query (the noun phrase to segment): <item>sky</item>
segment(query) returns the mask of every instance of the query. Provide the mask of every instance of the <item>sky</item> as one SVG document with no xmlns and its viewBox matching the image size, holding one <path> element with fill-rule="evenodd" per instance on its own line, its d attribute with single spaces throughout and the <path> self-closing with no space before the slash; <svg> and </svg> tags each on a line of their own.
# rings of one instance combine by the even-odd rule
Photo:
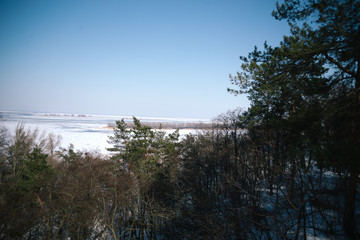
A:
<svg viewBox="0 0 360 240">
<path fill-rule="evenodd" d="M 275 20 L 270 14 L 275 8 L 276 0 L 73 0 L 0 0 L 0 110 L 27 111 L 58 113 L 124 115 L 143 117 L 174 117 L 210 119 L 237 108 L 246 109 L 250 104 L 246 96 L 235 96 L 228 93 L 227 88 L 232 86 L 229 80 L 229 75 L 241 70 L 240 56 L 245 56 L 257 46 L 261 49 L 265 41 L 275 47 L 289 31 L 287 23 Z"/>
</svg>

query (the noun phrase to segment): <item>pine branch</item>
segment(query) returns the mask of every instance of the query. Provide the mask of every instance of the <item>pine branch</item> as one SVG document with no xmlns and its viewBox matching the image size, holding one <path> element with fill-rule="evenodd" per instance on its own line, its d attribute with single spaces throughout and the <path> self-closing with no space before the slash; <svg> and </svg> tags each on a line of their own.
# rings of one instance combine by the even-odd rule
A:
<svg viewBox="0 0 360 240">
<path fill-rule="evenodd" d="M 336 65 L 339 69 L 348 74 L 352 76 L 352 77 L 356 77 L 356 74 L 343 66 L 337 61 L 333 58 L 329 56 L 327 52 L 325 52 L 324 55 L 328 61 L 329 60 L 332 63 Z"/>
</svg>

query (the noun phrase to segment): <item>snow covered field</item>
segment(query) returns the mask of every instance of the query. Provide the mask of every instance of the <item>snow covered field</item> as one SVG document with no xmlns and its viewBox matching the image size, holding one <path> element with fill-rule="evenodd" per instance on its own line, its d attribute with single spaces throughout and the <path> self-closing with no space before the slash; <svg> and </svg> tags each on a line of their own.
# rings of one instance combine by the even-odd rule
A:
<svg viewBox="0 0 360 240">
<path fill-rule="evenodd" d="M 123 119 L 131 123 L 133 117 L 127 116 L 91 115 L 65 114 L 34 113 L 28 112 L 0 111 L 0 124 L 9 130 L 10 134 L 14 134 L 18 123 L 24 123 L 26 129 L 36 130 L 37 128 L 41 132 L 51 133 L 62 136 L 61 146 L 65 148 L 72 144 L 76 150 L 80 150 L 97 151 L 104 154 L 108 153 L 106 149 L 111 146 L 107 141 L 108 140 L 108 136 L 113 134 L 113 130 L 107 126 L 109 123 L 113 123 L 117 120 Z M 143 117 L 139 117 L 141 122 L 161 122 L 184 123 L 191 122 L 195 123 L 202 122 L 207 122 L 210 120 L 198 119 L 166 118 Z M 180 134 L 182 137 L 189 133 L 197 131 L 193 129 L 181 129 Z M 175 130 L 167 129 L 165 131 L 170 133 Z"/>
</svg>

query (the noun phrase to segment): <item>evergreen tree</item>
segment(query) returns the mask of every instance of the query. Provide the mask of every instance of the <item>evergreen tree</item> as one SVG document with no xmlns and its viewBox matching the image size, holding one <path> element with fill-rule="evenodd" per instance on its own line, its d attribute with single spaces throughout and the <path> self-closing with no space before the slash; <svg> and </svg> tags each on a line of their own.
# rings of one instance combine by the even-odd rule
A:
<svg viewBox="0 0 360 240">
<path fill-rule="evenodd" d="M 253 135 L 268 161 L 273 163 L 279 155 L 292 166 L 291 175 L 292 180 L 298 166 L 304 169 L 307 165 L 304 160 L 315 159 L 320 167 L 325 166 L 335 169 L 345 169 L 350 172 L 345 199 L 343 223 L 346 235 L 354 240 L 358 235 L 354 216 L 356 193 L 360 167 L 359 157 L 360 153 L 360 13 L 360 1 L 356 0 L 337 1 L 313 0 L 303 1 L 285 0 L 283 4 L 277 4 L 277 10 L 272 13 L 276 19 L 287 19 L 291 28 L 291 35 L 284 38 L 279 47 L 273 48 L 266 45 L 264 51 L 254 50 L 247 58 L 243 56 L 242 72 L 231 78 L 231 82 L 241 88 L 229 91 L 235 93 L 248 93 L 252 104 L 246 115 L 249 130 Z M 277 145 L 281 138 L 282 146 Z"/>
<path fill-rule="evenodd" d="M 327 83 L 331 89 L 325 112 L 326 123 L 331 130 L 327 132 L 328 138 L 324 145 L 325 151 L 333 152 L 334 147 L 340 154 L 336 154 L 338 158 L 330 158 L 332 165 L 341 165 L 347 167 L 350 173 L 345 204 L 345 213 L 343 222 L 345 231 L 349 238 L 354 239 L 360 236 L 356 232 L 356 225 L 354 216 L 356 191 L 360 170 L 359 152 L 360 146 L 360 10 L 360 1 L 356 0 L 346 0 L 340 1 L 336 0 L 298 1 L 287 0 L 282 4 L 277 4 L 277 11 L 272 12 L 276 19 L 285 19 L 291 24 L 293 32 L 297 32 L 305 39 L 305 46 L 301 51 L 296 54 L 298 59 L 316 58 L 323 59 L 326 65 L 330 68 L 330 72 L 327 76 Z M 300 27 L 295 25 L 304 21 L 310 22 Z"/>
<path fill-rule="evenodd" d="M 0 225 L 0 236 L 10 238 L 19 238 L 28 234 L 30 239 L 31 228 L 34 228 L 41 219 L 43 215 L 43 201 L 49 199 L 50 186 L 54 175 L 54 171 L 52 167 L 46 163 L 47 155 L 42 153 L 41 149 L 35 147 L 31 152 L 26 154 L 23 158 L 19 159 L 16 175 L 12 174 L 7 177 L 6 181 L 0 185 L 0 190 L 2 194 L 0 205 L 1 212 Z"/>
<path fill-rule="evenodd" d="M 171 185 L 174 178 L 176 164 L 179 153 L 179 135 L 178 130 L 171 134 L 166 134 L 162 131 L 154 131 L 150 127 L 142 125 L 138 119 L 133 116 L 133 128 L 128 128 L 124 120 L 117 121 L 117 128 L 114 129 L 114 135 L 109 138 L 109 142 L 115 145 L 109 149 L 115 153 L 112 158 L 115 162 L 119 163 L 124 172 L 133 177 L 135 183 L 134 190 L 138 195 L 130 207 L 132 214 L 131 226 L 127 227 L 134 230 L 130 233 L 142 239 L 145 235 L 152 236 L 166 228 L 166 224 L 170 224 L 170 220 L 174 215 L 173 192 L 175 188 Z"/>
</svg>

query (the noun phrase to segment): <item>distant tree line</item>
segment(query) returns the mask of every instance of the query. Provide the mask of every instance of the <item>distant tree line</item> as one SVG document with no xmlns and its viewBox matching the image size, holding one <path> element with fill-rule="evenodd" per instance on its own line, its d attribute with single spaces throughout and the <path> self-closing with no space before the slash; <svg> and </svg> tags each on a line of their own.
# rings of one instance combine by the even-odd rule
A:
<svg viewBox="0 0 360 240">
<path fill-rule="evenodd" d="M 59 114 L 47 113 L 43 116 L 56 117 L 91 117 L 90 115 L 78 114 Z"/>
<path fill-rule="evenodd" d="M 195 130 L 209 129 L 213 128 L 213 123 L 209 122 L 143 122 L 142 125 L 153 128 L 154 129 L 197 129 Z M 129 128 L 131 128 L 135 126 L 133 122 L 130 122 L 126 121 L 128 129 Z M 117 123 L 113 122 L 115 123 L 108 123 L 107 126 L 111 128 L 115 128 Z"/>
<path fill-rule="evenodd" d="M 285 19 L 290 22 L 291 32 L 276 48 L 265 44 L 263 51 L 256 49 L 246 57 L 242 57 L 242 71 L 229 78 L 235 87 L 229 91 L 236 94 L 247 93 L 252 105 L 245 113 L 237 110 L 216 117 L 210 128 L 179 140 L 178 130 L 170 135 L 161 130 L 155 130 L 134 118 L 131 125 L 123 120 L 117 121 L 113 134 L 109 139 L 112 154 L 110 158 L 94 153 L 76 151 L 71 147 L 62 150 L 57 147 L 57 138 L 51 135 L 42 136 L 19 125 L 13 137 L 2 127 L 0 133 L 0 238 L 5 239 L 305 239 L 309 238 L 360 239 L 358 182 L 360 166 L 360 56 L 360 2 L 356 0 L 331 0 L 301 1 L 285 0 L 284 4 L 279 4 L 273 14 L 278 19 Z"/>
</svg>

